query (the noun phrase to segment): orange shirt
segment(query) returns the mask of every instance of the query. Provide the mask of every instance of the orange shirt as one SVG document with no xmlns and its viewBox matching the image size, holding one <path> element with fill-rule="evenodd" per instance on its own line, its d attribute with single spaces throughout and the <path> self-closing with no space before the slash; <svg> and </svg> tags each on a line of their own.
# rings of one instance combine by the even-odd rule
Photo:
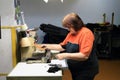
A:
<svg viewBox="0 0 120 80">
<path fill-rule="evenodd" d="M 92 49 L 93 44 L 94 40 L 94 33 L 93 35 L 92 31 L 85 27 L 82 27 L 78 32 L 76 35 L 72 35 L 71 33 L 68 33 L 67 37 L 65 39 L 62 43 L 59 44 L 64 45 L 66 45 L 68 41 L 69 42 L 74 43 L 74 44 L 78 44 L 79 46 L 79 52 L 83 53 L 84 54 L 89 55 Z"/>
</svg>

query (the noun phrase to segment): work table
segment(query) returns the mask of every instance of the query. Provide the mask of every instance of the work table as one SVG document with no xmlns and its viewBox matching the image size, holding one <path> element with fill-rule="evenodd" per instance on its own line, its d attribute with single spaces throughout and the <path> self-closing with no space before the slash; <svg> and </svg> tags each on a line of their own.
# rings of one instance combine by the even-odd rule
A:
<svg viewBox="0 0 120 80">
<path fill-rule="evenodd" d="M 28 64 L 25 62 L 19 62 L 13 70 L 8 74 L 7 79 L 8 80 L 22 80 L 20 79 L 25 80 L 34 80 L 32 79 L 37 80 L 44 80 L 42 79 L 47 80 L 62 80 L 62 70 L 60 70 L 54 73 L 48 73 L 47 70 L 48 70 L 50 66 L 49 67 L 48 63 L 38 63 Z"/>
</svg>

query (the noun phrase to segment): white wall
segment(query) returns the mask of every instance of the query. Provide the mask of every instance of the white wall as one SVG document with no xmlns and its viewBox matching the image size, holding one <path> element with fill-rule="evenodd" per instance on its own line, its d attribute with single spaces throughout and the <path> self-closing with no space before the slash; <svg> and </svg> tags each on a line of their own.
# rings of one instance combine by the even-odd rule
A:
<svg viewBox="0 0 120 80">
<path fill-rule="evenodd" d="M 106 13 L 107 19 L 107 21 L 111 22 L 112 15 L 113 11 L 115 13 L 114 20 L 114 24 L 118 25 L 119 23 L 120 25 L 120 0 L 64 0 L 63 4 L 62 2 L 61 4 L 60 0 L 48 0 L 50 1 L 46 4 L 43 0 L 20 0 L 21 2 L 21 10 L 24 11 L 25 19 L 26 23 L 28 24 L 29 28 L 33 27 L 37 27 L 42 23 L 46 23 L 46 24 L 48 23 L 53 24 L 57 26 L 62 26 L 61 23 L 62 18 L 67 14 L 71 12 L 73 12 L 78 13 L 83 20 L 85 24 L 88 23 L 99 23 L 103 22 L 103 14 Z M 42 40 L 43 34 L 42 36 L 42 32 L 39 32 L 41 38 Z"/>
<path fill-rule="evenodd" d="M 3 26 L 11 26 L 16 25 L 15 16 L 14 18 L 15 14 L 14 1 L 15 0 L 0 0 L 0 14 L 2 22 L 1 20 L 2 23 L 0 24 Z"/>
<path fill-rule="evenodd" d="M 116 13 L 115 14 L 115 17 L 114 24 L 120 24 L 120 0 L 64 0 L 64 3 L 61 3 L 60 0 L 48 0 L 50 1 L 46 4 L 43 0 L 20 0 L 21 2 L 21 9 L 24 11 L 26 23 L 31 27 L 39 26 L 39 24 L 44 23 L 49 23 L 54 24 L 60 26 L 61 26 L 61 21 L 64 16 L 68 13 L 70 12 L 74 12 L 78 13 L 85 23 L 91 23 L 102 22 L 103 20 L 103 13 L 106 13 L 107 15 L 107 21 L 111 22 L 112 12 Z"/>
<path fill-rule="evenodd" d="M 13 69 L 12 56 L 12 45 L 11 41 L 12 43 L 11 38 L 11 30 L 9 29 L 2 29 L 1 31 L 2 39 L 0 39 L 0 74 L 7 74 Z M 0 9 L 1 23 L 2 26 L 12 26 L 16 25 L 15 16 L 14 18 L 15 14 L 14 1 L 15 0 L 0 0 Z M 6 80 L 6 76 L 0 76 L 0 80 Z"/>
</svg>

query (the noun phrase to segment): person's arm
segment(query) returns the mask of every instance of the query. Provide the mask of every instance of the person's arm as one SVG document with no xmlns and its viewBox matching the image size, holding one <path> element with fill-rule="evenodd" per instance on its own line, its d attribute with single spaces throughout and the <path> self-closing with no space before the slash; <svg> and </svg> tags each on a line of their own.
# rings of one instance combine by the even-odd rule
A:
<svg viewBox="0 0 120 80">
<path fill-rule="evenodd" d="M 41 44 L 41 47 L 44 47 L 48 49 L 55 50 L 64 51 L 64 50 L 60 44 Z"/>
<path fill-rule="evenodd" d="M 74 60 L 83 61 L 88 59 L 88 56 L 82 53 L 78 52 L 79 53 L 71 53 L 73 54 L 69 53 L 61 53 L 56 55 L 56 58 L 60 60 L 65 59 L 70 59 Z"/>
</svg>

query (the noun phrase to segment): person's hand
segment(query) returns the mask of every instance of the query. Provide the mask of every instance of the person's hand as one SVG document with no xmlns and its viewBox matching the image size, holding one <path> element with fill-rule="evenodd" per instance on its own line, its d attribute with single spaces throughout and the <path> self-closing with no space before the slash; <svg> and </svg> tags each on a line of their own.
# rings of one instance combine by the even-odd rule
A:
<svg viewBox="0 0 120 80">
<path fill-rule="evenodd" d="M 46 48 L 46 46 L 41 44 L 34 44 L 37 49 L 41 50 L 45 50 Z"/>
<path fill-rule="evenodd" d="M 46 48 L 48 46 L 42 45 L 41 44 L 41 48 Z"/>
<path fill-rule="evenodd" d="M 67 59 L 67 56 L 70 54 L 66 53 L 59 53 L 61 54 L 57 54 L 55 57 L 60 60 L 65 59 Z"/>
</svg>

